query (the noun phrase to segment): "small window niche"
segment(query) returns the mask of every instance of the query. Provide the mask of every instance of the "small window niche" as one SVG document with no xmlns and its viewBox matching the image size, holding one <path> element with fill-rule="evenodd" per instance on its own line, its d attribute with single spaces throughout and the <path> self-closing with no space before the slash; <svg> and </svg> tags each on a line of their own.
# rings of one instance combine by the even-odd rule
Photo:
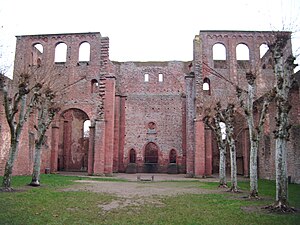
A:
<svg viewBox="0 0 300 225">
<path fill-rule="evenodd" d="M 129 163 L 136 163 L 136 151 L 133 149 L 131 149 L 129 153 Z"/>
<path fill-rule="evenodd" d="M 95 79 L 94 78 L 91 82 L 91 93 L 93 93 L 97 92 L 98 86 L 99 88 L 99 84 L 97 80 Z"/>
<path fill-rule="evenodd" d="M 172 149 L 169 154 L 169 163 L 177 163 L 177 154 L 175 150 L 173 149 Z"/>
<path fill-rule="evenodd" d="M 144 75 L 144 82 L 149 82 L 149 75 L 150 74 L 146 73 Z"/>
<path fill-rule="evenodd" d="M 210 95 L 211 91 L 210 82 L 209 78 L 204 78 L 203 83 L 203 91 L 208 94 Z"/>
<path fill-rule="evenodd" d="M 159 77 L 158 81 L 161 82 L 163 82 L 163 74 L 161 73 L 159 73 Z"/>
<path fill-rule="evenodd" d="M 149 121 L 148 126 L 147 134 L 156 134 L 157 133 L 156 130 L 156 124 L 154 122 L 150 122 Z"/>
</svg>

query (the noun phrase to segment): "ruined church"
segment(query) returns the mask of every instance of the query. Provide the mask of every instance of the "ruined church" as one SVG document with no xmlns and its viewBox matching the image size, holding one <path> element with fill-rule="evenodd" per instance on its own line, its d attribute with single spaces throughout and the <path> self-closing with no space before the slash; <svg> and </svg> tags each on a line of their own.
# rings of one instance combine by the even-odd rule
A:
<svg viewBox="0 0 300 225">
<path fill-rule="evenodd" d="M 218 173 L 219 163 L 219 155 L 215 135 L 203 122 L 206 109 L 212 107 L 219 100 L 225 108 L 228 102 L 237 101 L 234 84 L 246 89 L 245 73 L 251 69 L 257 71 L 257 109 L 261 97 L 275 85 L 272 55 L 267 49 L 263 54 L 261 49 L 274 38 L 273 32 L 261 31 L 210 31 L 204 30 L 194 37 L 190 61 L 118 62 L 109 59 L 109 38 L 101 36 L 100 32 L 33 35 L 17 36 L 14 79 L 10 82 L 16 86 L 18 71 L 35 68 L 48 76 L 59 76 L 61 87 L 59 91 L 60 110 L 48 130 L 42 152 L 41 172 L 82 171 L 92 175 L 111 175 L 115 173 L 184 173 L 190 176 L 203 177 Z M 299 73 L 297 73 L 295 83 L 290 94 L 290 101 L 292 108 L 289 119 L 292 125 L 288 150 L 288 175 L 291 182 L 300 183 L 300 116 L 299 93 Z M 274 137 L 276 105 L 272 103 L 267 115 L 258 155 L 259 178 L 275 179 L 275 144 Z M 235 136 L 237 152 L 237 173 L 244 176 L 249 176 L 249 137 L 247 125 L 242 111 L 236 103 L 235 128 Z M 19 150 L 13 173 L 15 175 L 31 174 L 34 157 L 34 117 L 30 117 L 24 127 Z M 5 118 L 4 107 L 0 104 L 0 175 L 3 175 L 5 163 L 8 156 L 9 140 L 9 130 Z M 292 54 L 291 41 L 289 43 L 285 54 Z M 230 163 L 228 153 L 227 169 L 229 173 Z M 242 55 L 238 49 L 245 49 Z M 217 49 L 223 54 L 217 54 Z"/>
</svg>

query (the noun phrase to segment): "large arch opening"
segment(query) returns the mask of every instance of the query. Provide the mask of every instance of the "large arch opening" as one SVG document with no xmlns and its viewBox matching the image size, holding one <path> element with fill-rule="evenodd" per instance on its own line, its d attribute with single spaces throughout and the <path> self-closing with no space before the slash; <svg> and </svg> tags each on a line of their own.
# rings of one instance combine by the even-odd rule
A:
<svg viewBox="0 0 300 225">
<path fill-rule="evenodd" d="M 88 167 L 88 157 L 89 141 L 89 137 L 87 129 L 87 125 L 89 121 L 88 115 L 83 111 L 79 109 L 68 109 L 61 114 L 60 119 L 60 134 L 58 154 L 58 171 L 87 171 Z"/>
<path fill-rule="evenodd" d="M 158 152 L 158 147 L 155 143 L 151 142 L 149 142 L 145 147 L 144 165 L 144 172 L 147 173 L 154 173 L 158 172 L 158 159 L 159 161 Z"/>
</svg>

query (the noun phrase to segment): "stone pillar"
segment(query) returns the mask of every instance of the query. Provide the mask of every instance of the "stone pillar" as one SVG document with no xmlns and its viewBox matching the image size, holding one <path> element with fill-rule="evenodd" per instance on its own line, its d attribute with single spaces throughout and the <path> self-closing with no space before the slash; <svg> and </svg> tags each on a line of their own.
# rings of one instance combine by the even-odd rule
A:
<svg viewBox="0 0 300 225">
<path fill-rule="evenodd" d="M 67 170 L 69 169 L 69 165 L 71 154 L 71 140 L 72 130 L 71 132 L 72 125 L 70 121 L 64 121 L 63 139 L 63 147 L 64 155 L 63 161 L 64 169 Z"/>
<path fill-rule="evenodd" d="M 244 130 L 243 135 L 243 143 L 244 141 L 243 146 L 244 146 L 243 149 L 243 163 L 244 175 L 245 177 L 249 177 L 249 147 L 250 149 L 249 142 L 249 132 L 246 128 L 246 130 Z"/>
<path fill-rule="evenodd" d="M 195 91 L 194 76 L 195 75 L 191 74 L 185 76 L 186 92 L 186 172 L 187 176 L 194 176 L 195 156 L 194 158 L 195 148 L 195 130 L 194 126 L 195 112 Z"/>
<path fill-rule="evenodd" d="M 180 162 L 179 163 L 179 173 L 186 171 L 186 136 L 187 138 L 186 132 L 187 128 L 186 130 L 186 96 L 185 96 L 183 97 L 182 98 L 182 157 Z"/>
<path fill-rule="evenodd" d="M 197 119 L 195 122 L 195 176 L 205 176 L 205 145 L 204 134 L 205 130 L 204 128 L 205 126 L 202 120 L 201 119 Z"/>
<path fill-rule="evenodd" d="M 119 144 L 119 172 L 125 172 L 124 159 L 124 154 L 125 136 L 125 112 L 126 96 L 122 96 L 120 100 L 120 127 Z"/>
<path fill-rule="evenodd" d="M 105 94 L 104 109 L 105 113 L 104 114 L 106 126 L 105 124 L 105 156 L 104 173 L 107 174 L 112 174 L 113 172 L 113 164 L 114 142 L 114 130 L 115 108 L 115 79 L 117 79 L 113 76 L 108 76 L 106 77 L 105 86 Z"/>
<path fill-rule="evenodd" d="M 119 150 L 120 144 L 119 146 L 120 132 L 120 96 L 118 95 L 116 96 L 115 97 L 115 118 L 114 125 L 115 123 L 114 130 L 114 144 L 113 161 L 113 172 L 118 172 L 119 160 Z"/>
<path fill-rule="evenodd" d="M 90 126 L 89 131 L 89 141 L 88 158 L 88 175 L 93 175 L 94 165 L 94 150 L 95 134 L 95 128 L 94 126 Z"/>
<path fill-rule="evenodd" d="M 50 169 L 51 173 L 56 172 L 57 172 L 58 164 L 58 155 L 59 137 L 59 125 L 58 127 L 55 123 L 52 127 L 52 131 L 51 146 L 51 154 Z"/>
<path fill-rule="evenodd" d="M 95 121 L 94 136 L 94 158 L 93 163 L 94 165 L 93 170 L 93 174 L 96 175 L 103 175 L 104 173 L 105 153 L 105 121 L 103 120 L 97 120 Z"/>
<path fill-rule="evenodd" d="M 212 157 L 213 153 L 212 148 L 212 130 L 207 128 L 205 130 L 205 153 L 206 151 L 205 158 L 205 175 L 210 176 L 212 175 Z"/>
</svg>

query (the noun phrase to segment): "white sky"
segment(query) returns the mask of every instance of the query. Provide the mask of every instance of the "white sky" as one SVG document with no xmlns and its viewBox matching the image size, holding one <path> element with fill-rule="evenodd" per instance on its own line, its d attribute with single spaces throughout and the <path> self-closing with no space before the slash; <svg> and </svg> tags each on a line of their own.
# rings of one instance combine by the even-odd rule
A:
<svg viewBox="0 0 300 225">
<path fill-rule="evenodd" d="M 80 0 L 0 0 L 0 64 L 11 65 L 14 57 L 15 35 L 63 33 L 90 32 L 101 32 L 102 36 L 108 36 L 110 40 L 110 59 L 118 61 L 159 61 L 180 60 L 185 61 L 192 60 L 193 54 L 192 48 L 194 36 L 201 30 L 283 30 L 297 31 L 292 39 L 294 54 L 300 54 L 300 0 L 197 0 Z M 296 61 L 300 64 L 299 56 Z"/>
</svg>

